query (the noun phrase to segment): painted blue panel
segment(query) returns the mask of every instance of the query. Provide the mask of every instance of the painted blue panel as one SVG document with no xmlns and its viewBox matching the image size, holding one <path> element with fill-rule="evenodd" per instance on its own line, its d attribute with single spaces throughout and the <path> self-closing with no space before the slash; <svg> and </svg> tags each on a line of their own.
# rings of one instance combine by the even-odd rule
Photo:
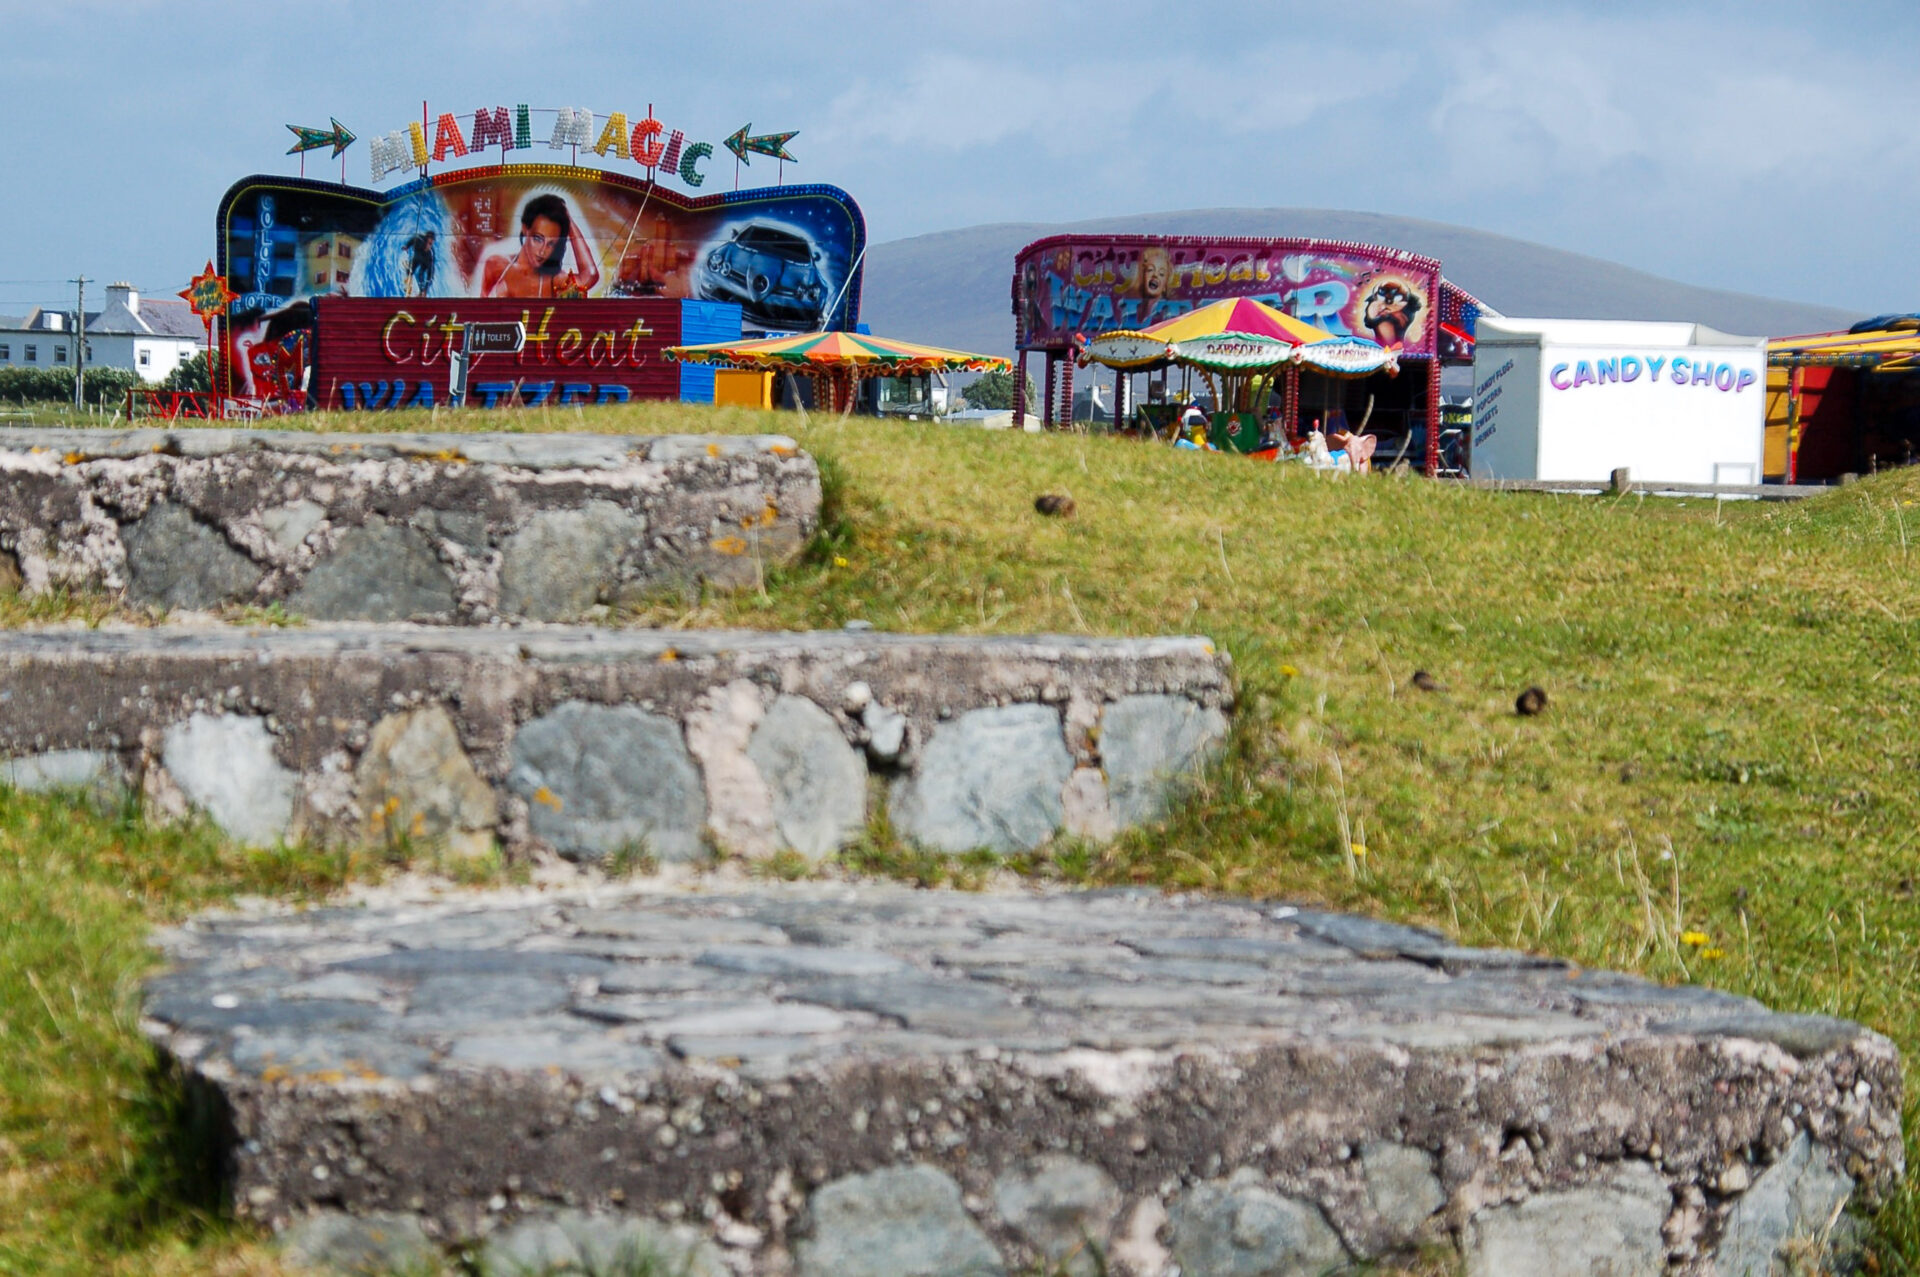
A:
<svg viewBox="0 0 1920 1277">
<path fill-rule="evenodd" d="M 734 303 L 682 300 L 680 344 L 691 345 L 738 339 L 742 333 L 742 307 Z M 680 374 L 680 401 L 694 403 L 713 403 L 715 395 L 715 370 L 707 366 L 682 364 Z"/>
</svg>

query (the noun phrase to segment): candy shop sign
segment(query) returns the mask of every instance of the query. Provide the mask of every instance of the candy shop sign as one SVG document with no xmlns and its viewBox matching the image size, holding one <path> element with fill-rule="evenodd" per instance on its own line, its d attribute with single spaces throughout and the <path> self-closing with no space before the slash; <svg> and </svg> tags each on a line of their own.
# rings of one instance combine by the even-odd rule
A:
<svg viewBox="0 0 1920 1277">
<path fill-rule="evenodd" d="M 642 116 L 616 111 L 601 116 L 586 108 L 534 108 L 523 104 L 477 109 L 467 114 L 441 113 L 429 128 L 423 120 L 369 139 L 371 179 L 377 183 L 391 173 L 498 151 L 504 164 L 510 151 L 537 149 L 571 151 L 576 158 L 583 150 L 609 161 L 625 161 L 647 170 L 650 177 L 660 173 L 675 175 L 690 188 L 702 185 L 706 176 L 699 165 L 713 155 L 714 147 L 705 141 L 688 143 L 682 130 L 669 129 L 649 112 Z"/>
</svg>

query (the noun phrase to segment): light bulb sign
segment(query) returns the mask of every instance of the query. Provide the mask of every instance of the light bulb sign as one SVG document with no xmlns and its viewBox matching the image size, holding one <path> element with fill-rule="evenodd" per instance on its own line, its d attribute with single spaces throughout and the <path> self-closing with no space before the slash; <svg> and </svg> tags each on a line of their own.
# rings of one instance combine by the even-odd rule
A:
<svg viewBox="0 0 1920 1277">
<path fill-rule="evenodd" d="M 495 156 L 500 164 L 510 163 L 512 152 L 565 153 L 576 165 L 585 155 L 612 167 L 625 162 L 645 171 L 649 179 L 673 178 L 690 188 L 702 187 L 708 175 L 704 166 L 716 150 L 711 142 L 690 140 L 682 129 L 672 128 L 654 116 L 651 105 L 644 114 L 617 110 L 601 114 L 584 107 L 537 108 L 519 104 L 478 107 L 468 112 L 441 112 L 368 139 L 369 178 L 376 183 L 397 172 L 417 170 L 424 176 L 430 166 Z M 727 139 L 725 145 L 739 160 L 754 152 L 788 162 L 798 162 L 786 146 L 797 130 L 748 136 L 749 125 Z M 319 146 L 332 138 L 290 125 L 303 140 L 311 133 Z"/>
<path fill-rule="evenodd" d="M 858 323 L 866 232 L 861 211 L 847 192 L 822 184 L 767 186 L 695 196 L 634 175 L 563 164 L 488 164 L 451 169 L 385 190 L 267 175 L 246 178 L 231 187 L 217 212 L 218 272 L 233 284 L 223 329 L 235 381 L 229 393 L 274 398 L 304 389 L 320 399 L 311 361 L 334 337 L 315 328 L 316 303 L 336 298 L 394 300 L 421 322 L 446 323 L 457 310 L 462 319 L 516 321 L 529 311 L 529 347 L 549 307 L 564 330 L 570 309 L 590 300 L 661 300 L 730 303 L 751 332 L 803 332 L 852 328 Z M 485 300 L 518 303 L 497 315 L 456 303 Z"/>
</svg>

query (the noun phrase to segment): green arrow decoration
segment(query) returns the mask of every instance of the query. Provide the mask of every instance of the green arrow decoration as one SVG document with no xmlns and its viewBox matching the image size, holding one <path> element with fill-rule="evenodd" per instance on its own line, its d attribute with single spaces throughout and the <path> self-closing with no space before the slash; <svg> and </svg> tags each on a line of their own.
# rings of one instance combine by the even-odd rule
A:
<svg viewBox="0 0 1920 1277">
<path fill-rule="evenodd" d="M 742 162 L 750 165 L 749 154 L 758 154 L 788 162 L 797 162 L 796 158 L 786 149 L 786 143 L 796 136 L 798 131 L 790 131 L 750 136 L 750 122 L 725 139 L 724 146 Z"/>
<path fill-rule="evenodd" d="M 338 156 L 357 138 L 337 120 L 330 117 L 331 128 L 327 130 L 290 124 L 285 126 L 296 136 L 296 142 L 286 153 L 290 155 L 331 146 L 333 156 Z"/>
</svg>

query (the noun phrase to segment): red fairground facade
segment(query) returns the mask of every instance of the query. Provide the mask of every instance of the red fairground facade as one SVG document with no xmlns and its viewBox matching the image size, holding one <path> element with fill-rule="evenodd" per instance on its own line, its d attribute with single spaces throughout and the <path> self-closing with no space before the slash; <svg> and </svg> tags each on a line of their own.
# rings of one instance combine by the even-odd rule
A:
<svg viewBox="0 0 1920 1277">
<path fill-rule="evenodd" d="M 1442 448 L 1441 365 L 1471 363 L 1479 301 L 1444 278 L 1438 260 L 1389 247 L 1323 239 L 1066 234 L 1037 240 L 1016 255 L 1012 294 L 1020 367 L 1015 377 L 1016 411 L 1023 413 L 1028 355 L 1045 356 L 1041 416 L 1047 426 L 1070 419 L 1075 365 L 1086 342 L 1103 332 L 1142 329 L 1222 298 L 1251 297 L 1337 336 L 1368 339 L 1397 354 L 1398 371 L 1349 380 L 1307 372 L 1289 376 L 1277 407 L 1288 435 L 1335 425 L 1357 427 L 1363 419 L 1378 438 L 1380 458 L 1400 456 L 1435 475 L 1452 469 Z M 1116 406 L 1129 401 L 1132 374 L 1121 372 L 1114 388 Z"/>
</svg>

